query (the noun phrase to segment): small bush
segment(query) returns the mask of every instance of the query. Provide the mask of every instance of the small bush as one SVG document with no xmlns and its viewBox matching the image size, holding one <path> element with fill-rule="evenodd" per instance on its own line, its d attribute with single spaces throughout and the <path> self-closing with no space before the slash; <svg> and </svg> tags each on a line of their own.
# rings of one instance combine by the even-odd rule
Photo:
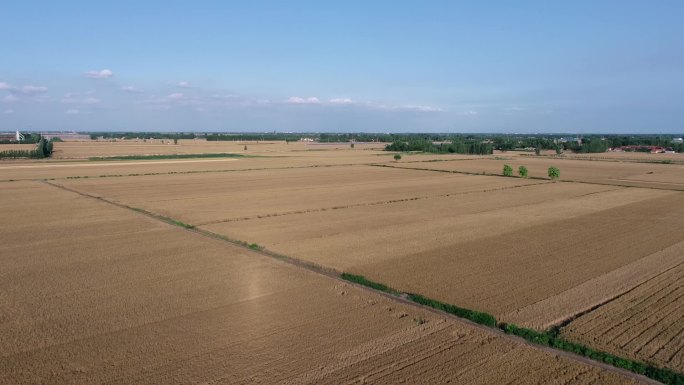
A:
<svg viewBox="0 0 684 385">
<path fill-rule="evenodd" d="M 503 175 L 508 177 L 512 177 L 513 175 L 513 170 L 511 166 L 507 164 L 504 164 L 503 169 Z"/>
<path fill-rule="evenodd" d="M 355 144 L 353 143 L 351 143 L 350 146 L 353 150 L 355 146 Z"/>
<path fill-rule="evenodd" d="M 525 178 L 529 177 L 528 176 L 528 169 L 524 166 L 519 166 L 518 171 L 519 176 Z"/>
<path fill-rule="evenodd" d="M 248 245 L 249 248 L 255 250 L 261 250 L 262 248 L 263 247 L 255 243 L 252 243 Z"/>
<path fill-rule="evenodd" d="M 418 294 L 408 294 L 409 299 L 414 302 L 434 308 L 469 320 L 474 322 L 492 327 L 496 327 L 497 323 L 496 318 L 489 314 L 475 311 L 458 307 L 454 305 L 444 303 L 424 297 Z"/>
<path fill-rule="evenodd" d="M 375 289 L 384 292 L 396 295 L 400 294 L 398 291 L 383 284 L 371 281 L 360 275 L 356 275 L 348 273 L 342 273 L 341 278 L 347 281 L 355 283 Z"/>
<path fill-rule="evenodd" d="M 558 168 L 553 166 L 552 166 L 548 168 L 548 176 L 553 180 L 557 180 L 560 176 L 560 172 Z"/>
<path fill-rule="evenodd" d="M 394 156 L 394 160 L 397 161 L 398 161 L 403 157 L 399 154 L 395 154 Z"/>
</svg>

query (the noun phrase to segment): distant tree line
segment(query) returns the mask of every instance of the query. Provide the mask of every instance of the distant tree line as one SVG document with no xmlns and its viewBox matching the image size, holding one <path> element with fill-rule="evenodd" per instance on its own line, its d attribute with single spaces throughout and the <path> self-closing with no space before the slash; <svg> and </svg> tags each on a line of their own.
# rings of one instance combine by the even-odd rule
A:
<svg viewBox="0 0 684 385">
<path fill-rule="evenodd" d="M 407 151 L 450 152 L 447 142 L 452 142 L 451 150 L 455 153 L 487 153 L 486 149 L 490 144 L 493 149 L 504 151 L 524 150 L 532 151 L 554 150 L 558 153 L 569 151 L 580 153 L 601 153 L 612 147 L 633 146 L 659 146 L 672 149 L 677 152 L 684 152 L 684 143 L 673 143 L 674 135 L 584 135 L 580 136 L 573 134 L 490 134 L 484 133 L 462 134 L 438 133 L 282 133 L 275 132 L 259 133 L 170 133 L 148 132 L 98 132 L 89 134 L 92 139 L 102 138 L 109 139 L 186 139 L 205 138 L 209 141 L 298 141 L 302 138 L 310 138 L 319 142 L 377 142 L 394 144 L 402 142 L 413 148 L 421 147 L 425 149 L 411 149 Z M 440 151 L 429 144 L 433 141 L 445 143 Z M 25 143 L 36 143 L 37 139 L 31 139 L 29 134 Z M 482 148 L 478 148 L 474 143 L 487 144 Z"/>
<path fill-rule="evenodd" d="M 40 138 L 36 144 L 36 148 L 33 150 L 10 150 L 0 151 L 0 159 L 5 158 L 29 158 L 36 159 L 47 158 L 51 156 L 53 152 L 53 140 L 48 140 L 44 138 Z"/>
<path fill-rule="evenodd" d="M 385 151 L 399 151 L 401 152 L 416 151 L 432 153 L 447 153 L 466 154 L 481 155 L 492 154 L 493 150 L 493 145 L 487 142 L 475 141 L 454 140 L 450 142 L 434 142 L 430 140 L 418 139 L 405 141 L 399 140 L 393 142 L 385 147 Z"/>
<path fill-rule="evenodd" d="M 136 139 L 194 139 L 199 136 L 194 133 L 170 133 L 148 132 L 95 132 L 90 134 L 90 139 L 95 140 L 100 138 L 107 139 L 127 139 L 129 140 Z"/>
<path fill-rule="evenodd" d="M 0 144 L 15 144 L 19 143 L 24 144 L 35 144 L 39 142 L 42 138 L 43 137 L 39 134 L 35 133 L 23 133 L 24 139 L 20 141 L 22 142 L 18 142 L 15 140 L 0 140 Z"/>
<path fill-rule="evenodd" d="M 601 153 L 606 151 L 611 148 L 626 146 L 658 146 L 666 148 L 671 148 L 677 152 L 684 152 L 684 144 L 680 143 L 673 143 L 673 136 L 651 135 L 587 135 L 580 138 L 573 137 L 569 138 L 563 135 L 522 136 L 518 135 L 493 135 L 489 137 L 493 141 L 495 149 L 503 151 L 509 151 L 525 149 L 546 150 L 555 150 L 559 153 L 562 151 L 571 151 L 577 153 Z M 650 149 L 644 147 L 643 151 L 650 151 Z M 579 139 L 580 142 L 574 139 Z"/>
</svg>

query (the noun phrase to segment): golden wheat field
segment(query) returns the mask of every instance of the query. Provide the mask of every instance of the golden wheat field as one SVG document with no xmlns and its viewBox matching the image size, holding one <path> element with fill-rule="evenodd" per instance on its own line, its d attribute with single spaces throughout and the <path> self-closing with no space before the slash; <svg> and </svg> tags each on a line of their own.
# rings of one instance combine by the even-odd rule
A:
<svg viewBox="0 0 684 385">
<path fill-rule="evenodd" d="M 609 384 L 645 381 L 641 378 L 593 361 L 503 335 L 498 328 L 488 329 L 339 279 L 339 272 L 357 274 L 400 291 L 491 314 L 497 319 L 541 331 L 559 327 L 563 337 L 598 350 L 682 372 L 682 312 L 680 287 L 684 257 L 684 172 L 678 164 L 640 163 L 640 159 L 561 159 L 504 154 L 488 156 L 406 154 L 397 162 L 377 144 L 318 144 L 271 142 L 213 142 L 182 140 L 177 145 L 169 141 L 57 142 L 55 159 L 0 161 L 0 200 L 2 207 L 0 274 L 0 384 L 67 383 L 308 383 Z M 220 158 L 146 159 L 145 155 L 232 153 L 243 157 Z M 533 179 L 500 177 L 502 164 L 527 165 Z M 549 181 L 545 174 L 551 163 L 561 169 L 561 182 Z M 88 158 L 132 155 L 134 159 L 96 160 Z"/>
<path fill-rule="evenodd" d="M 524 166 L 528 168 L 530 177 L 548 179 L 547 171 L 551 165 L 560 168 L 560 180 L 569 181 L 651 188 L 678 190 L 684 190 L 684 164 L 676 164 L 642 163 L 628 162 L 592 161 L 549 157 L 511 156 L 504 155 L 470 160 L 439 161 L 433 162 L 410 161 L 391 165 L 396 167 L 479 174 L 483 173 L 501 175 L 505 164 L 511 165 L 516 173 L 519 166 Z"/>
<path fill-rule="evenodd" d="M 598 309 L 580 317 L 561 330 L 568 339 L 596 346 L 607 351 L 678 370 L 684 372 L 684 314 L 681 313 L 684 294 L 684 261 L 643 283 L 628 293 Z"/>
<path fill-rule="evenodd" d="M 514 380 L 528 384 L 638 383 L 634 379 L 529 346 L 498 334 L 395 301 L 344 283 L 154 219 L 136 212 L 39 182 L 15 182 L 6 184 L 0 192 L 4 217 L 0 239 L 3 245 L 0 307 L 2 316 L 0 366 L 0 384 L 70 383 L 75 384 L 277 383 L 302 384 L 357 382 L 392 384 L 402 381 L 420 384 L 436 383 L 488 384 Z M 520 372 L 522 365 L 530 372 Z"/>
</svg>

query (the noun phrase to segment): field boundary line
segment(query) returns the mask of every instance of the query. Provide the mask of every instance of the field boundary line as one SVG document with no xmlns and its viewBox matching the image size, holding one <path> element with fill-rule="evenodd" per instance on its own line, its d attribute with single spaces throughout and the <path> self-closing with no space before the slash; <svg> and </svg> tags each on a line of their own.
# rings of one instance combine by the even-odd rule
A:
<svg viewBox="0 0 684 385">
<path fill-rule="evenodd" d="M 243 169 L 202 170 L 178 171 L 161 172 L 141 173 L 117 174 L 106 174 L 90 176 L 78 176 L 80 175 L 51 178 L 46 178 L 42 177 L 25 179 L 10 179 L 0 180 L 0 182 L 34 181 L 84 179 L 110 178 L 165 175 L 199 174 L 206 173 L 226 173 L 231 172 L 254 171 L 279 170 L 294 169 L 319 168 L 356 166 L 366 166 L 369 164 L 363 163 L 351 163 L 349 164 L 313 165 L 299 166 L 253 168 Z M 225 161 L 227 159 L 221 159 L 221 161 Z M 211 162 L 216 160 L 207 160 Z"/>
<path fill-rule="evenodd" d="M 565 326 L 570 322 L 609 303 L 668 272 L 684 263 L 684 258 L 676 250 L 684 247 L 684 240 L 671 245 L 661 250 L 643 257 L 600 276 L 592 278 L 555 295 L 506 313 L 501 317 L 516 322 L 520 322 L 523 326 L 532 328 L 536 330 L 546 330 Z M 535 308 L 550 308 L 550 303 L 555 303 L 559 300 L 564 304 L 563 297 L 567 295 L 571 298 L 586 290 L 593 291 L 606 286 L 605 279 L 614 280 L 613 275 L 622 280 L 629 281 L 636 280 L 634 284 L 614 288 L 616 294 L 604 297 L 597 297 L 589 301 L 575 311 L 571 315 L 545 318 L 534 318 L 529 316 L 536 313 Z M 634 278 L 632 271 L 644 272 L 644 265 L 651 266 L 663 266 L 663 269 L 649 271 L 642 277 Z"/>
<path fill-rule="evenodd" d="M 297 210 L 271 214 L 265 214 L 228 219 L 203 222 L 198 223 L 197 226 L 202 226 L 223 223 L 235 222 L 258 219 L 311 213 L 338 210 L 350 208 L 375 206 L 398 203 L 447 197 L 464 195 L 476 193 L 483 193 L 499 191 L 503 191 L 511 189 L 542 185 L 548 183 L 531 183 L 526 184 L 493 188 L 486 189 L 434 195 L 427 195 L 415 197 L 394 199 L 390 200 L 351 204 L 342 206 L 334 206 L 302 210 Z"/>
<path fill-rule="evenodd" d="M 475 172 L 451 170 L 444 170 L 425 168 L 402 167 L 394 165 L 377 163 L 366 164 L 372 167 L 382 167 L 399 169 L 410 170 L 426 171 L 477 176 L 488 176 L 506 178 L 531 179 L 536 180 L 543 180 L 548 182 L 573 183 L 578 183 L 596 185 L 613 186 L 630 188 L 649 189 L 680 192 L 683 192 L 684 190 L 675 189 L 671 188 L 654 186 L 638 186 L 615 183 L 611 183 L 595 181 L 565 180 L 558 179 L 554 181 L 548 178 L 531 176 L 525 177 L 525 178 L 513 176 L 506 176 L 499 174 L 489 173 L 483 172 L 479 173 Z M 659 182 L 640 182 L 643 183 L 661 183 Z"/>
<path fill-rule="evenodd" d="M 593 359 L 585 355 L 537 342 L 536 335 L 531 338 L 524 333 L 529 329 L 518 328 L 513 325 L 500 323 L 493 326 L 489 325 L 490 317 L 496 322 L 495 318 L 488 314 L 462 308 L 430 299 L 417 294 L 400 292 L 386 285 L 367 280 L 362 276 L 358 276 L 267 250 L 263 247 L 256 244 L 238 240 L 184 223 L 180 221 L 142 209 L 133 207 L 104 198 L 86 193 L 46 180 L 41 180 L 44 184 L 88 198 L 94 199 L 120 208 L 130 210 L 142 215 L 208 238 L 224 241 L 233 245 L 250 250 L 256 254 L 301 268 L 311 272 L 382 296 L 389 299 L 467 324 L 473 327 L 516 342 L 554 355 L 563 357 L 601 369 L 622 375 L 635 380 L 652 384 L 662 384 L 642 374 Z M 475 321 L 460 315 L 459 311 L 469 312 L 475 315 L 474 319 L 483 321 Z M 519 333 L 509 332 L 509 327 L 513 327 L 523 332 Z M 547 334 L 528 330 L 539 335 L 547 336 Z M 448 311 L 452 307 L 457 311 Z M 676 372 L 676 376 L 684 377 Z M 584 347 L 575 343 L 574 346 Z"/>
</svg>

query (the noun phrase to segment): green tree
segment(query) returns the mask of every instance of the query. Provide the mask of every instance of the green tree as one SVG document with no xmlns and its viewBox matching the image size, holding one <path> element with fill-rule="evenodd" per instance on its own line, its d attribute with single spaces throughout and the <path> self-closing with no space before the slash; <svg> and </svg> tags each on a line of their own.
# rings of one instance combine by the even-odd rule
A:
<svg viewBox="0 0 684 385">
<path fill-rule="evenodd" d="M 528 169 L 524 166 L 520 165 L 518 169 L 518 173 L 520 177 L 527 178 L 528 176 Z"/>
<path fill-rule="evenodd" d="M 178 138 L 174 138 L 174 145 L 177 145 L 178 143 Z"/>
<path fill-rule="evenodd" d="M 513 170 L 511 166 L 507 164 L 504 164 L 503 169 L 503 175 L 505 176 L 512 177 L 513 175 Z"/>
<path fill-rule="evenodd" d="M 246 150 L 247 152 L 248 148 L 245 144 L 244 149 L 245 152 Z"/>
<path fill-rule="evenodd" d="M 553 180 L 557 180 L 560 176 L 560 172 L 558 168 L 553 166 L 550 166 L 548 169 L 548 176 Z"/>
<path fill-rule="evenodd" d="M 397 161 L 398 161 L 402 158 L 401 154 L 395 154 L 394 156 L 394 160 Z"/>
</svg>

